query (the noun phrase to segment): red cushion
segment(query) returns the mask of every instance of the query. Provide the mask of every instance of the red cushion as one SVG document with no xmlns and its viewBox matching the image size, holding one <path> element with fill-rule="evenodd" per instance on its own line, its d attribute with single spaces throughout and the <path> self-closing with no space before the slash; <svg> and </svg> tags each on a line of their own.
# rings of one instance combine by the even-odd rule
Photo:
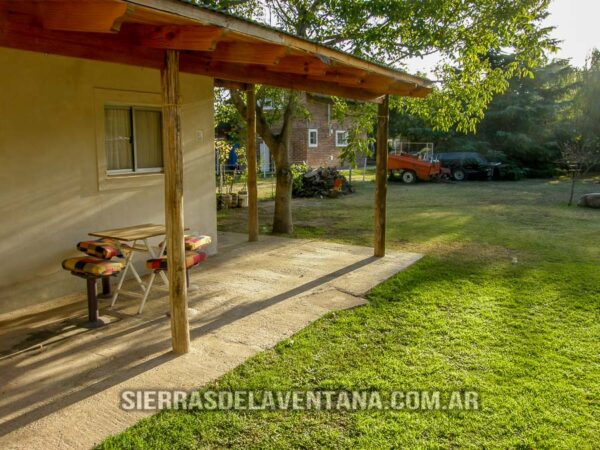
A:
<svg viewBox="0 0 600 450">
<path fill-rule="evenodd" d="M 202 252 L 187 252 L 185 258 L 186 268 L 190 268 L 198 264 L 206 259 L 207 257 L 206 253 Z M 146 265 L 148 269 L 153 270 L 167 270 L 167 257 L 160 258 L 155 258 L 147 260 Z"/>
<path fill-rule="evenodd" d="M 77 257 L 75 258 L 71 258 L 64 260 L 62 264 L 63 268 L 74 273 L 96 276 L 109 276 L 120 272 L 123 267 L 123 263 L 119 262 L 113 262 L 101 259 L 89 257 Z"/>
</svg>

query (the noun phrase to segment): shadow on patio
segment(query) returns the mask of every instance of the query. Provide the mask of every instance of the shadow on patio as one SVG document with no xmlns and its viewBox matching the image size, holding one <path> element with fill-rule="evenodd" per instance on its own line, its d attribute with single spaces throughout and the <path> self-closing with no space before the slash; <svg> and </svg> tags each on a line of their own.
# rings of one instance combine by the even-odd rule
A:
<svg viewBox="0 0 600 450">
<path fill-rule="evenodd" d="M 125 389 L 153 388 L 190 390 L 198 388 L 235 367 L 251 356 L 274 345 L 330 311 L 354 307 L 365 303 L 363 296 L 377 284 L 418 260 L 420 255 L 403 253 L 392 254 L 382 259 L 373 258 L 371 248 L 271 237 L 265 237 L 259 243 L 247 244 L 245 235 L 226 233 L 219 236 L 219 255 L 211 258 L 191 273 L 192 290 L 189 295 L 192 350 L 189 354 L 177 357 L 171 353 L 170 328 L 166 292 L 154 290 L 142 315 L 136 315 L 139 299 L 120 297 L 114 309 L 107 310 L 108 300 L 101 301 L 101 315 L 108 325 L 91 331 L 81 326 L 87 314 L 83 292 L 80 302 L 60 305 L 53 309 L 28 313 L 0 323 L 0 371 L 2 375 L 0 406 L 0 447 L 52 448 L 93 445 L 107 435 L 120 431 L 149 413 L 119 410 L 119 394 Z"/>
</svg>

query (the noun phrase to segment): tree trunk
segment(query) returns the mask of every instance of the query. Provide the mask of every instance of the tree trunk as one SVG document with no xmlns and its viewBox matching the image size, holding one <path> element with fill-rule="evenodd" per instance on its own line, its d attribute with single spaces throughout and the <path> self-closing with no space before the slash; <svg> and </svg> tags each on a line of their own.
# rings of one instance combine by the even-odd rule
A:
<svg viewBox="0 0 600 450">
<path fill-rule="evenodd" d="M 291 202 L 293 181 L 289 161 L 289 141 L 295 105 L 295 96 L 290 95 L 283 114 L 280 134 L 273 133 L 270 125 L 263 114 L 262 108 L 257 104 L 256 109 L 256 131 L 266 143 L 272 153 L 276 166 L 276 185 L 275 204 L 272 233 L 291 234 L 293 231 L 293 226 L 291 210 Z M 238 92 L 234 90 L 230 90 L 232 100 L 239 113 L 247 123 L 247 106 Z"/>
<path fill-rule="evenodd" d="M 288 150 L 287 146 L 287 142 L 281 142 L 278 149 L 274 153 L 276 168 L 276 185 L 275 204 L 273 220 L 273 233 L 290 234 L 293 232 L 292 212 L 291 207 L 292 191 L 293 181 L 290 167 Z"/>
<path fill-rule="evenodd" d="M 570 192 L 570 196 L 568 204 L 568 206 L 572 206 L 573 202 L 575 189 L 576 179 L 576 174 L 574 170 L 572 173 L 571 187 Z"/>
</svg>

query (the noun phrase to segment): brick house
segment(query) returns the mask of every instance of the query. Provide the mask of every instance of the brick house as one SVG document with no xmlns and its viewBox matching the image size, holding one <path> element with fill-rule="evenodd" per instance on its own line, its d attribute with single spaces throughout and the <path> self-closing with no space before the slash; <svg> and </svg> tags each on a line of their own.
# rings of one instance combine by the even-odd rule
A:
<svg viewBox="0 0 600 450">
<path fill-rule="evenodd" d="M 347 134 L 345 124 L 336 122 L 332 116 L 333 103 L 329 97 L 317 95 L 303 94 L 301 100 L 310 114 L 308 119 L 300 118 L 294 119 L 290 141 L 290 162 L 295 163 L 305 163 L 310 167 L 342 167 L 339 160 L 340 150 L 347 144 Z M 273 164 L 268 147 L 259 138 L 259 171 L 266 172 L 273 170 Z M 263 109 L 268 109 L 268 105 L 263 105 Z M 359 158 L 360 165 L 364 159 Z"/>
</svg>

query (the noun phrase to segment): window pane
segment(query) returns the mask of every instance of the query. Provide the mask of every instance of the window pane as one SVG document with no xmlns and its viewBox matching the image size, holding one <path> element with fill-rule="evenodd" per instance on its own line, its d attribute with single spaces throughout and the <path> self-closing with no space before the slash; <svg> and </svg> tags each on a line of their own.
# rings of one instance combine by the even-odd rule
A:
<svg viewBox="0 0 600 450">
<path fill-rule="evenodd" d="M 137 166 L 140 169 L 155 168 L 163 168 L 162 130 L 162 115 L 160 111 L 154 110 L 136 110 L 134 110 L 135 133 Z"/>
<path fill-rule="evenodd" d="M 346 131 L 337 131 L 336 134 L 336 145 L 339 146 L 347 146 L 348 142 L 348 135 Z"/>
<path fill-rule="evenodd" d="M 132 155 L 130 110 L 123 108 L 105 108 L 105 144 L 107 164 L 108 171 L 115 170 L 133 170 L 133 159 Z"/>
</svg>

